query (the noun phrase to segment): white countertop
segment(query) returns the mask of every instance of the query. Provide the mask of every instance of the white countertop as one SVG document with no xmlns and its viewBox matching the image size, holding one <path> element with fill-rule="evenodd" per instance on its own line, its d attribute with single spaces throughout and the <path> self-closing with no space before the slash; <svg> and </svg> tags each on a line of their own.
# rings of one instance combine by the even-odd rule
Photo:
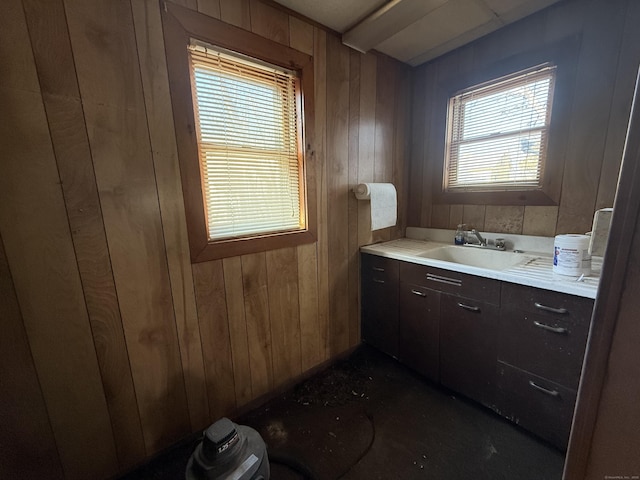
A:
<svg viewBox="0 0 640 480">
<path fill-rule="evenodd" d="M 551 253 L 527 250 L 523 256 L 523 263 L 501 270 L 497 270 L 426 258 L 419 255 L 435 248 L 454 244 L 442 242 L 443 232 L 449 231 L 440 231 L 430 236 L 437 241 L 424 239 L 406 238 L 361 247 L 362 252 L 380 256 L 488 278 L 565 293 L 593 299 L 596 297 L 602 263 L 602 257 L 592 257 L 592 273 L 579 279 L 553 273 Z M 508 240 L 507 247 L 510 251 L 515 246 L 527 244 L 530 248 L 537 243 L 532 243 L 531 239 L 539 239 L 544 237 L 513 236 L 506 236 Z M 430 229 L 420 229 L 420 234 L 416 234 L 416 229 L 412 232 L 406 231 L 414 237 L 428 238 Z M 504 235 L 490 234 L 485 234 L 493 238 Z M 548 242 L 538 243 L 546 246 Z"/>
</svg>

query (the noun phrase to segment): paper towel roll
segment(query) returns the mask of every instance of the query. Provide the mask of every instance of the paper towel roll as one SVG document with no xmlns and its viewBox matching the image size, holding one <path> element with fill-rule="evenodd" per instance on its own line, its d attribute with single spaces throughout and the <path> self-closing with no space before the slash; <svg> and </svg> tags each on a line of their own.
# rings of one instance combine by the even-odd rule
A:
<svg viewBox="0 0 640 480">
<path fill-rule="evenodd" d="M 354 191 L 357 199 L 362 200 L 371 200 L 371 229 L 376 230 L 389 227 L 396 225 L 397 219 L 397 194 L 394 185 L 390 183 L 363 183 L 356 186 Z"/>
</svg>

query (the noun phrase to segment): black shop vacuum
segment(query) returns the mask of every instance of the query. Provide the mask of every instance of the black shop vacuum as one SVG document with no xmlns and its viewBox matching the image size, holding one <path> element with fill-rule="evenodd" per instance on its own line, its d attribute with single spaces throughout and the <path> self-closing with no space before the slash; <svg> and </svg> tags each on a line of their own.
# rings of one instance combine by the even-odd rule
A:
<svg viewBox="0 0 640 480">
<path fill-rule="evenodd" d="M 269 480 L 270 473 L 269 464 L 265 443 L 257 431 L 247 426 L 237 425 L 227 418 L 221 418 L 205 430 L 203 439 L 189 459 L 186 470 L 186 480 Z"/>
</svg>

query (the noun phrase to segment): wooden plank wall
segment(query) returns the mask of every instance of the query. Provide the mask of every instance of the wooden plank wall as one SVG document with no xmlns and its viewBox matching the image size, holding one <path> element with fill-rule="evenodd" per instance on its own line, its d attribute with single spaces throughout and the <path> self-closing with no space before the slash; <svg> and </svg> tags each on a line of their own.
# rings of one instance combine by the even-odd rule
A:
<svg viewBox="0 0 640 480">
<path fill-rule="evenodd" d="M 489 35 L 415 70 L 413 89 L 413 120 L 410 197 L 408 225 L 452 229 L 463 222 L 483 231 L 550 236 L 562 233 L 577 233 L 590 231 L 594 210 L 613 205 L 636 74 L 640 60 L 640 31 L 636 27 L 640 19 L 636 2 L 628 0 L 572 0 L 562 2 Z M 560 201 L 558 206 L 535 206 L 459 205 L 437 204 L 432 201 L 435 165 L 442 160 L 445 120 L 433 107 L 440 100 L 438 83 L 455 76 L 470 76 L 494 63 L 539 49 L 551 49 L 554 44 L 570 37 L 578 37 L 579 44 L 571 89 L 574 98 L 564 100 L 562 107 L 569 115 L 568 130 L 556 133 L 561 138 L 563 157 L 557 159 L 565 166 Z"/>
<path fill-rule="evenodd" d="M 381 55 L 361 55 L 343 46 L 336 35 L 261 0 L 179 0 L 183 5 L 315 56 L 315 114 L 312 141 L 319 218 L 318 243 L 194 265 L 190 264 L 158 0 L 6 0 L 0 20 L 0 232 L 0 306 L 2 333 L 0 412 L 1 478 L 106 479 L 129 469 L 160 450 L 283 385 L 359 343 L 358 246 L 403 235 L 406 219 L 410 108 L 410 68 Z M 364 181 L 392 181 L 398 186 L 400 222 L 396 228 L 371 233 L 368 202 L 357 202 L 349 189 Z"/>
</svg>

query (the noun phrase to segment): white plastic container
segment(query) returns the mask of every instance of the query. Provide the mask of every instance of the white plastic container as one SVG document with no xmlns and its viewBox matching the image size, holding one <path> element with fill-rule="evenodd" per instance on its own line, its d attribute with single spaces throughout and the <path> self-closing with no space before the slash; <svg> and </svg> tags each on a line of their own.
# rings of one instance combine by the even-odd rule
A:
<svg viewBox="0 0 640 480">
<path fill-rule="evenodd" d="M 590 237 L 587 235 L 573 234 L 557 235 L 554 242 L 553 272 L 557 274 L 577 277 L 581 275 L 589 275 L 591 271 L 591 257 L 589 250 Z"/>
</svg>

